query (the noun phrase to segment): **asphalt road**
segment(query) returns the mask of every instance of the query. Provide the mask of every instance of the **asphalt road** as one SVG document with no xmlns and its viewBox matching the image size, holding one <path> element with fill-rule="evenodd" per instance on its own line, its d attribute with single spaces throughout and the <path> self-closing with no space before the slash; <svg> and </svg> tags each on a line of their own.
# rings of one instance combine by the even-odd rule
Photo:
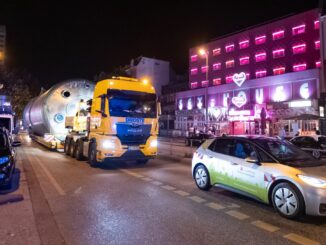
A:
<svg viewBox="0 0 326 245">
<path fill-rule="evenodd" d="M 208 192 L 199 191 L 191 177 L 189 164 L 158 159 L 152 160 L 146 165 L 142 166 L 131 162 L 112 165 L 105 165 L 100 168 L 91 168 L 86 161 L 79 161 L 66 156 L 62 153 L 52 152 L 37 144 L 28 140 L 27 136 L 23 136 L 23 146 L 17 150 L 24 167 L 31 196 L 37 229 L 43 244 L 283 244 L 326 244 L 326 218 L 306 217 L 296 221 L 287 220 L 278 216 L 271 207 L 233 193 L 216 188 Z"/>
</svg>

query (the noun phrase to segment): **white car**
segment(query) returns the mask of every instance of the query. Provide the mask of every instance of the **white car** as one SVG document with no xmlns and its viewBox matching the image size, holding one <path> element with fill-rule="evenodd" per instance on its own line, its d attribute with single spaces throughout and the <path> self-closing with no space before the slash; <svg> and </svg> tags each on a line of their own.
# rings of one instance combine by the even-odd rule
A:
<svg viewBox="0 0 326 245">
<path fill-rule="evenodd" d="M 192 161 L 192 175 L 199 189 L 205 190 L 209 190 L 212 185 L 221 187 L 250 197 L 268 204 L 272 204 L 278 213 L 282 216 L 288 218 L 294 218 L 304 213 L 311 215 L 326 216 L 326 162 L 319 160 L 287 141 L 268 137 L 258 136 L 226 136 L 208 140 L 200 146 L 194 154 Z"/>
</svg>

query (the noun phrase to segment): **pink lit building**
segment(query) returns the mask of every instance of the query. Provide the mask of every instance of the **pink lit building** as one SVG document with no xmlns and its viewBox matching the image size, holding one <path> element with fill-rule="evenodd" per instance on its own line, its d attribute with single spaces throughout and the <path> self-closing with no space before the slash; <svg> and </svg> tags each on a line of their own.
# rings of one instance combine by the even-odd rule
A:
<svg viewBox="0 0 326 245">
<path fill-rule="evenodd" d="M 294 15 L 234 33 L 190 49 L 189 54 L 189 90 L 177 93 L 176 99 L 176 128 L 183 132 L 194 127 L 201 129 L 213 127 L 220 133 L 241 134 L 247 133 L 251 134 L 264 133 L 272 135 L 278 134 L 281 127 L 285 127 L 289 136 L 293 135 L 299 130 L 309 133 L 314 129 L 319 127 L 318 120 L 300 120 L 301 114 L 319 115 L 318 100 L 321 92 L 325 92 L 325 88 L 321 74 L 323 63 L 321 58 L 323 42 L 321 35 L 320 14 L 318 8 L 306 12 Z M 260 124 L 263 117 L 262 112 L 266 112 L 266 128 Z M 199 49 L 205 50 L 206 54 L 200 56 Z"/>
</svg>

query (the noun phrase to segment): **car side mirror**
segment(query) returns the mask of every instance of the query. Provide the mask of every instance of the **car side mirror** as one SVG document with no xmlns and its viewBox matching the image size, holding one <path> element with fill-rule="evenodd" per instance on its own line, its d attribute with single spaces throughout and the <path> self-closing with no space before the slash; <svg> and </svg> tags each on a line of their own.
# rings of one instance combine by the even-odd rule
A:
<svg viewBox="0 0 326 245">
<path fill-rule="evenodd" d="M 12 143 L 12 147 L 16 147 L 21 146 L 21 142 L 19 141 L 15 141 Z"/>
<path fill-rule="evenodd" d="M 245 161 L 251 163 L 258 164 L 256 165 L 261 165 L 259 161 L 257 161 L 259 160 L 251 157 L 247 157 L 246 159 L 245 157 Z"/>
</svg>

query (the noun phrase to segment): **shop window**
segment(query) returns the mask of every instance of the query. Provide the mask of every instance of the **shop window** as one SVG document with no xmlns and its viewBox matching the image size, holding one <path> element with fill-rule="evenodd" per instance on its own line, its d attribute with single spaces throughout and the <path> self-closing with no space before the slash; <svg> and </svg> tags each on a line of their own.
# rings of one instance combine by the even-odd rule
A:
<svg viewBox="0 0 326 245">
<path fill-rule="evenodd" d="M 272 33 L 273 40 L 277 40 L 283 38 L 284 38 L 284 30 L 280 30 Z"/>
<path fill-rule="evenodd" d="M 234 60 L 229 60 L 225 62 L 225 64 L 226 68 L 230 68 L 234 67 Z"/>
<path fill-rule="evenodd" d="M 208 66 L 202 66 L 201 68 L 201 72 L 204 73 L 206 73 L 208 70 Z"/>
<path fill-rule="evenodd" d="M 255 56 L 255 61 L 258 62 L 265 61 L 266 59 L 266 52 L 258 52 L 260 53 L 256 53 Z"/>
<path fill-rule="evenodd" d="M 320 49 L 320 40 L 318 40 L 314 42 L 315 46 L 315 49 L 318 50 Z"/>
<path fill-rule="evenodd" d="M 225 50 L 227 53 L 230 52 L 234 51 L 234 44 L 230 44 L 225 46 Z"/>
<path fill-rule="evenodd" d="M 265 77 L 267 73 L 268 72 L 264 69 L 265 70 L 260 70 L 256 71 L 255 76 L 256 74 L 256 78 L 258 78 Z"/>
<path fill-rule="evenodd" d="M 198 60 L 198 55 L 192 55 L 191 58 L 191 62 L 194 62 Z"/>
<path fill-rule="evenodd" d="M 202 81 L 201 82 L 201 86 L 203 87 L 207 87 L 209 82 L 208 80 L 204 80 Z"/>
<path fill-rule="evenodd" d="M 273 74 L 276 75 L 284 74 L 285 72 L 285 67 L 278 67 L 273 69 Z"/>
<path fill-rule="evenodd" d="M 194 89 L 198 87 L 198 82 L 191 82 L 191 89 Z"/>
<path fill-rule="evenodd" d="M 217 49 L 213 49 L 213 56 L 217 56 L 221 54 L 221 48 L 215 48 Z"/>
<path fill-rule="evenodd" d="M 191 75 L 195 75 L 198 74 L 198 69 L 197 68 L 193 68 L 192 70 L 191 68 Z"/>
<path fill-rule="evenodd" d="M 277 49 L 272 51 L 273 57 L 274 58 L 278 58 L 286 56 L 285 55 L 285 49 L 281 48 L 283 49 Z"/>
<path fill-rule="evenodd" d="M 319 20 L 315 20 L 314 23 L 314 29 L 317 30 L 320 28 L 320 24 Z"/>
<path fill-rule="evenodd" d="M 257 45 L 262 44 L 266 42 L 266 35 L 263 35 L 255 37 L 255 44 Z"/>
<path fill-rule="evenodd" d="M 303 63 L 299 64 L 293 65 L 293 71 L 297 72 L 295 71 L 301 71 L 306 70 L 307 66 L 307 64 L 306 63 Z"/>
<path fill-rule="evenodd" d="M 221 78 L 217 78 L 213 79 L 213 85 L 220 85 L 221 83 Z"/>
<path fill-rule="evenodd" d="M 307 44 L 304 43 L 300 44 L 292 46 L 292 50 L 293 54 L 296 54 L 305 53 L 306 49 L 306 45 Z"/>
<path fill-rule="evenodd" d="M 244 40 L 239 42 L 239 47 L 240 49 L 244 49 L 249 47 L 249 39 Z"/>
<path fill-rule="evenodd" d="M 226 76 L 225 81 L 226 79 L 226 83 L 232 83 L 233 81 L 233 75 L 230 75 Z"/>
<path fill-rule="evenodd" d="M 320 68 L 321 66 L 321 61 L 317 61 L 315 62 L 316 68 Z"/>
<path fill-rule="evenodd" d="M 306 28 L 305 24 L 297 26 L 296 26 L 292 28 L 292 35 L 297 35 L 301 34 L 305 32 L 305 26 Z"/>
<path fill-rule="evenodd" d="M 239 60 L 240 65 L 245 65 L 250 63 L 250 61 L 249 56 L 243 56 L 245 57 L 240 57 Z"/>
<path fill-rule="evenodd" d="M 221 63 L 220 62 L 218 63 L 214 63 L 213 66 L 213 70 L 216 70 L 214 71 L 219 70 L 221 69 Z"/>
</svg>

